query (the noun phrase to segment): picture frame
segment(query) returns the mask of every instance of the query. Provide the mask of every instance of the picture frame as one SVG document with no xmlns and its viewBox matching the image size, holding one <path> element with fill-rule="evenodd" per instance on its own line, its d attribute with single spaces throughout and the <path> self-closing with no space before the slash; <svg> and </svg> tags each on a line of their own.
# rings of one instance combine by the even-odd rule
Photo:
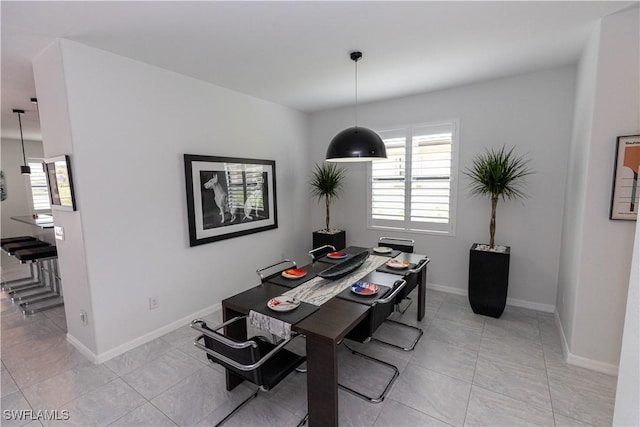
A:
<svg viewBox="0 0 640 427">
<path fill-rule="evenodd" d="M 74 186 L 69 154 L 43 159 L 43 168 L 46 175 L 51 209 L 56 210 L 75 211 L 76 209 Z"/>
<path fill-rule="evenodd" d="M 613 184 L 610 214 L 610 219 L 615 220 L 637 220 L 637 213 L 640 206 L 640 190 L 638 187 L 638 176 L 640 165 L 640 135 L 617 136 Z"/>
<path fill-rule="evenodd" d="M 275 160 L 268 160 L 184 154 L 184 160 L 188 217 L 189 241 L 191 247 L 278 228 Z"/>
</svg>

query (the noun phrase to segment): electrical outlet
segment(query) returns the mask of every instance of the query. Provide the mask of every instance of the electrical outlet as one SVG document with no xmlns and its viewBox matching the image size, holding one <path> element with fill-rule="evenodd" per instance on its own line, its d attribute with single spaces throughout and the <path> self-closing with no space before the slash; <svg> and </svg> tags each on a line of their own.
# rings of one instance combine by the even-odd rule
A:
<svg viewBox="0 0 640 427">
<path fill-rule="evenodd" d="M 65 240 L 64 233 L 64 228 L 60 226 L 54 226 L 54 231 L 55 239 L 58 240 L 64 241 Z"/>
<path fill-rule="evenodd" d="M 159 297 L 157 296 L 152 296 L 154 297 L 149 297 L 149 308 L 150 310 L 155 309 L 159 307 Z"/>
<path fill-rule="evenodd" d="M 80 311 L 80 319 L 83 325 L 87 325 L 88 324 L 88 320 L 87 313 L 84 311 Z"/>
</svg>

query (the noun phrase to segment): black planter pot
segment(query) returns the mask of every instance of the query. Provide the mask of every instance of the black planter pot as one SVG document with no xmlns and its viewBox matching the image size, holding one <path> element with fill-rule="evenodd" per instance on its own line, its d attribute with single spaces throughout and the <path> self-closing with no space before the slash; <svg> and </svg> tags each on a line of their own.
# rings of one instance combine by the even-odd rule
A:
<svg viewBox="0 0 640 427">
<path fill-rule="evenodd" d="M 497 318 L 501 316 L 505 308 L 508 288 L 510 253 L 510 247 L 507 247 L 506 252 L 499 252 L 485 251 L 476 249 L 477 244 L 474 243 L 470 249 L 469 268 L 469 276 L 468 289 L 469 301 L 474 313 Z"/>
<path fill-rule="evenodd" d="M 341 250 L 345 248 L 346 244 L 346 233 L 344 230 L 340 230 L 339 232 L 332 234 L 316 231 L 313 232 L 313 249 L 326 245 L 330 245 L 334 246 L 337 250 Z"/>
</svg>

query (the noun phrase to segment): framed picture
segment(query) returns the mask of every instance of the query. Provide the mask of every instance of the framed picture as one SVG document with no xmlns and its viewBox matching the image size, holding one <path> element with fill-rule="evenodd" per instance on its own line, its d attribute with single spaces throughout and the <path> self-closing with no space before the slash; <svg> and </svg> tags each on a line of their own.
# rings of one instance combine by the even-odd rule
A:
<svg viewBox="0 0 640 427">
<path fill-rule="evenodd" d="M 633 135 L 629 136 L 621 136 L 617 138 L 616 161 L 614 171 L 614 177 L 610 215 L 610 219 L 632 220 L 636 220 L 639 206 L 638 175 L 640 164 L 640 135 Z"/>
<path fill-rule="evenodd" d="M 184 154 L 189 234 L 190 246 L 194 246 L 277 228 L 276 170 L 274 161 Z"/>
<path fill-rule="evenodd" d="M 71 170 L 70 157 L 66 155 L 43 159 L 43 166 L 47 179 L 51 208 L 57 210 L 76 211 L 73 180 Z"/>
</svg>

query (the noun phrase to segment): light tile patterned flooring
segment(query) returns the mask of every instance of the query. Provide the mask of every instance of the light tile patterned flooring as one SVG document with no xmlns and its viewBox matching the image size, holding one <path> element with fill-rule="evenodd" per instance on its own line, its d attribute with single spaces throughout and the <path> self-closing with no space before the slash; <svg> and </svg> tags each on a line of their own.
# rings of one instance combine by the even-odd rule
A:
<svg viewBox="0 0 640 427">
<path fill-rule="evenodd" d="M 553 315 L 509 306 L 500 320 L 474 315 L 465 297 L 428 291 L 427 315 L 421 323 L 415 320 L 415 303 L 401 318 L 426 330 L 414 352 L 403 352 L 374 342 L 354 347 L 397 365 L 402 373 L 385 401 L 379 404 L 370 404 L 346 392 L 340 391 L 340 426 L 610 426 L 612 421 L 616 378 L 565 364 Z M 1 301 L 1 392 L 2 426 L 27 425 L 31 427 L 55 425 L 94 426 L 211 426 L 253 390 L 244 384 L 232 392 L 225 391 L 223 369 L 208 363 L 203 353 L 192 345 L 195 334 L 187 325 L 100 365 L 93 365 L 66 341 L 64 309 L 57 309 L 24 317 L 3 292 Z M 228 421 L 227 426 L 295 426 L 306 412 L 306 375 L 295 372 L 270 392 L 261 394 Z M 387 371 L 345 351 L 340 352 L 340 381 L 370 393 L 379 391 Z M 68 410 L 70 418 L 66 421 L 26 420 L 7 419 L 7 410 Z M 378 331 L 378 337 L 395 340 L 409 339 L 411 334 L 392 326 L 385 326 Z M 4 267 L 3 276 L 9 279 L 18 272 L 18 267 Z M 219 322 L 220 312 L 207 317 L 210 322 Z"/>
</svg>

